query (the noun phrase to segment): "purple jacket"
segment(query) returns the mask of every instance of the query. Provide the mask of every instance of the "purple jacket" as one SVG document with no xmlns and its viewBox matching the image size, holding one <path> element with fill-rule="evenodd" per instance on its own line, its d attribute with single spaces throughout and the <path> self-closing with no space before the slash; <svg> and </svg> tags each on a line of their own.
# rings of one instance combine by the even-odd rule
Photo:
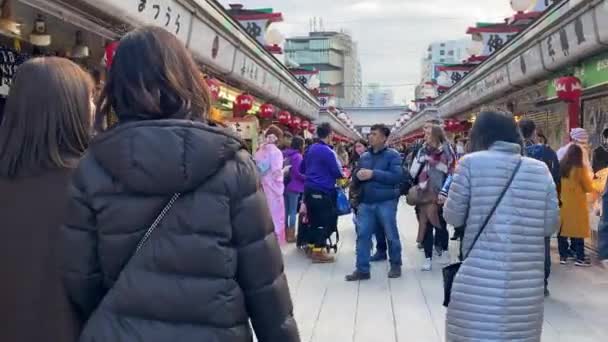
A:
<svg viewBox="0 0 608 342">
<path fill-rule="evenodd" d="M 295 193 L 304 193 L 304 185 L 305 177 L 300 171 L 300 167 L 303 160 L 302 154 L 298 151 L 294 149 L 288 148 L 283 153 L 285 159 L 289 159 L 289 162 L 291 166 L 290 173 L 290 182 L 286 186 L 285 191 Z"/>
</svg>

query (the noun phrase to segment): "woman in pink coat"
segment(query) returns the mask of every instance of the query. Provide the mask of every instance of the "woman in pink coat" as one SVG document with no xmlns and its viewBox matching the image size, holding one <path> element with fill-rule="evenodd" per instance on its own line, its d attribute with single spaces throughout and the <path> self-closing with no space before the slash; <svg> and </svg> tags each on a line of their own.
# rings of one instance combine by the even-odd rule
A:
<svg viewBox="0 0 608 342">
<path fill-rule="evenodd" d="M 277 127 L 273 125 L 267 129 L 265 136 L 265 141 L 260 147 L 255 155 L 255 159 L 262 178 L 262 185 L 272 217 L 277 237 L 281 244 L 286 243 L 285 234 L 285 216 L 284 189 L 283 154 L 276 144 L 282 140 L 283 136 L 283 132 Z"/>
</svg>

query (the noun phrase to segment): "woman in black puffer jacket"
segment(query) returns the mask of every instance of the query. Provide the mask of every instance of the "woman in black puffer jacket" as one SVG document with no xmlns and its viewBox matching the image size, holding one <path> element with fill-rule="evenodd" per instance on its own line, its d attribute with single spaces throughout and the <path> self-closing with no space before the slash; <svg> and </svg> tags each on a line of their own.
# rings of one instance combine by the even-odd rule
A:
<svg viewBox="0 0 608 342">
<path fill-rule="evenodd" d="M 145 27 L 128 34 L 120 41 L 99 106 L 99 115 L 103 119 L 113 110 L 120 122 L 97 136 L 80 164 L 73 181 L 70 217 L 63 231 L 66 255 L 63 274 L 70 297 L 87 323 L 80 341 L 130 341 L 161 342 L 171 341 L 252 342 L 251 321 L 259 342 L 295 342 L 299 340 L 280 249 L 273 231 L 273 225 L 252 159 L 241 142 L 229 132 L 205 125 L 204 119 L 209 107 L 209 94 L 204 81 L 185 47 L 171 34 L 159 28 Z M 136 247 L 149 227 L 176 192 L 182 194 L 141 249 L 135 254 Z"/>
</svg>

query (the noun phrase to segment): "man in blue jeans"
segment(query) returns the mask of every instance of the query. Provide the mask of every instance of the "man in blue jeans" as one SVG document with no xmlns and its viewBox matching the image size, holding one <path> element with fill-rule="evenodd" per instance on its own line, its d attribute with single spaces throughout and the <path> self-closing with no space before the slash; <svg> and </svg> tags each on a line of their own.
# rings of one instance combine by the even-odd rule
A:
<svg viewBox="0 0 608 342">
<path fill-rule="evenodd" d="M 396 219 L 397 210 L 400 194 L 399 185 L 403 176 L 403 171 L 401 165 L 401 156 L 396 150 L 387 148 L 386 143 L 391 131 L 385 125 L 380 124 L 372 126 L 369 138 L 371 149 L 362 156 L 359 162 L 359 168 L 355 176 L 361 183 L 361 195 L 357 218 L 358 222 L 356 250 L 356 270 L 346 277 L 346 281 L 356 281 L 370 279 L 370 259 L 372 234 L 381 226 L 384 230 L 388 246 L 389 261 L 391 265 L 388 277 L 393 278 L 401 277 L 401 268 L 402 264 L 401 255 L 402 249 Z"/>
</svg>

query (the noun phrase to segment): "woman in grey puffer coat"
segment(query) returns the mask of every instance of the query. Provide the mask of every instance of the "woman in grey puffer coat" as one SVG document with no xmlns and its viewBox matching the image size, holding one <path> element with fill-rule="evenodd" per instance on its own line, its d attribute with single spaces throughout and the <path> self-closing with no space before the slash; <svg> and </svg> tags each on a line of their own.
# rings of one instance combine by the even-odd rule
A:
<svg viewBox="0 0 608 342">
<path fill-rule="evenodd" d="M 469 250 L 477 233 L 503 190 L 521 158 L 522 164 L 507 192 L 468 257 L 463 263 L 454 281 L 450 303 L 447 312 L 447 324 L 446 333 L 448 342 L 498 341 L 521 342 L 531 342 L 540 341 L 543 321 L 544 238 L 554 233 L 559 224 L 559 211 L 555 185 L 549 171 L 544 163 L 521 156 L 521 139 L 513 116 L 497 113 L 482 113 L 476 121 L 471 137 L 473 152 L 462 159 L 455 174 L 444 211 L 445 220 L 453 226 L 466 226 L 463 242 L 463 256 Z"/>
</svg>

